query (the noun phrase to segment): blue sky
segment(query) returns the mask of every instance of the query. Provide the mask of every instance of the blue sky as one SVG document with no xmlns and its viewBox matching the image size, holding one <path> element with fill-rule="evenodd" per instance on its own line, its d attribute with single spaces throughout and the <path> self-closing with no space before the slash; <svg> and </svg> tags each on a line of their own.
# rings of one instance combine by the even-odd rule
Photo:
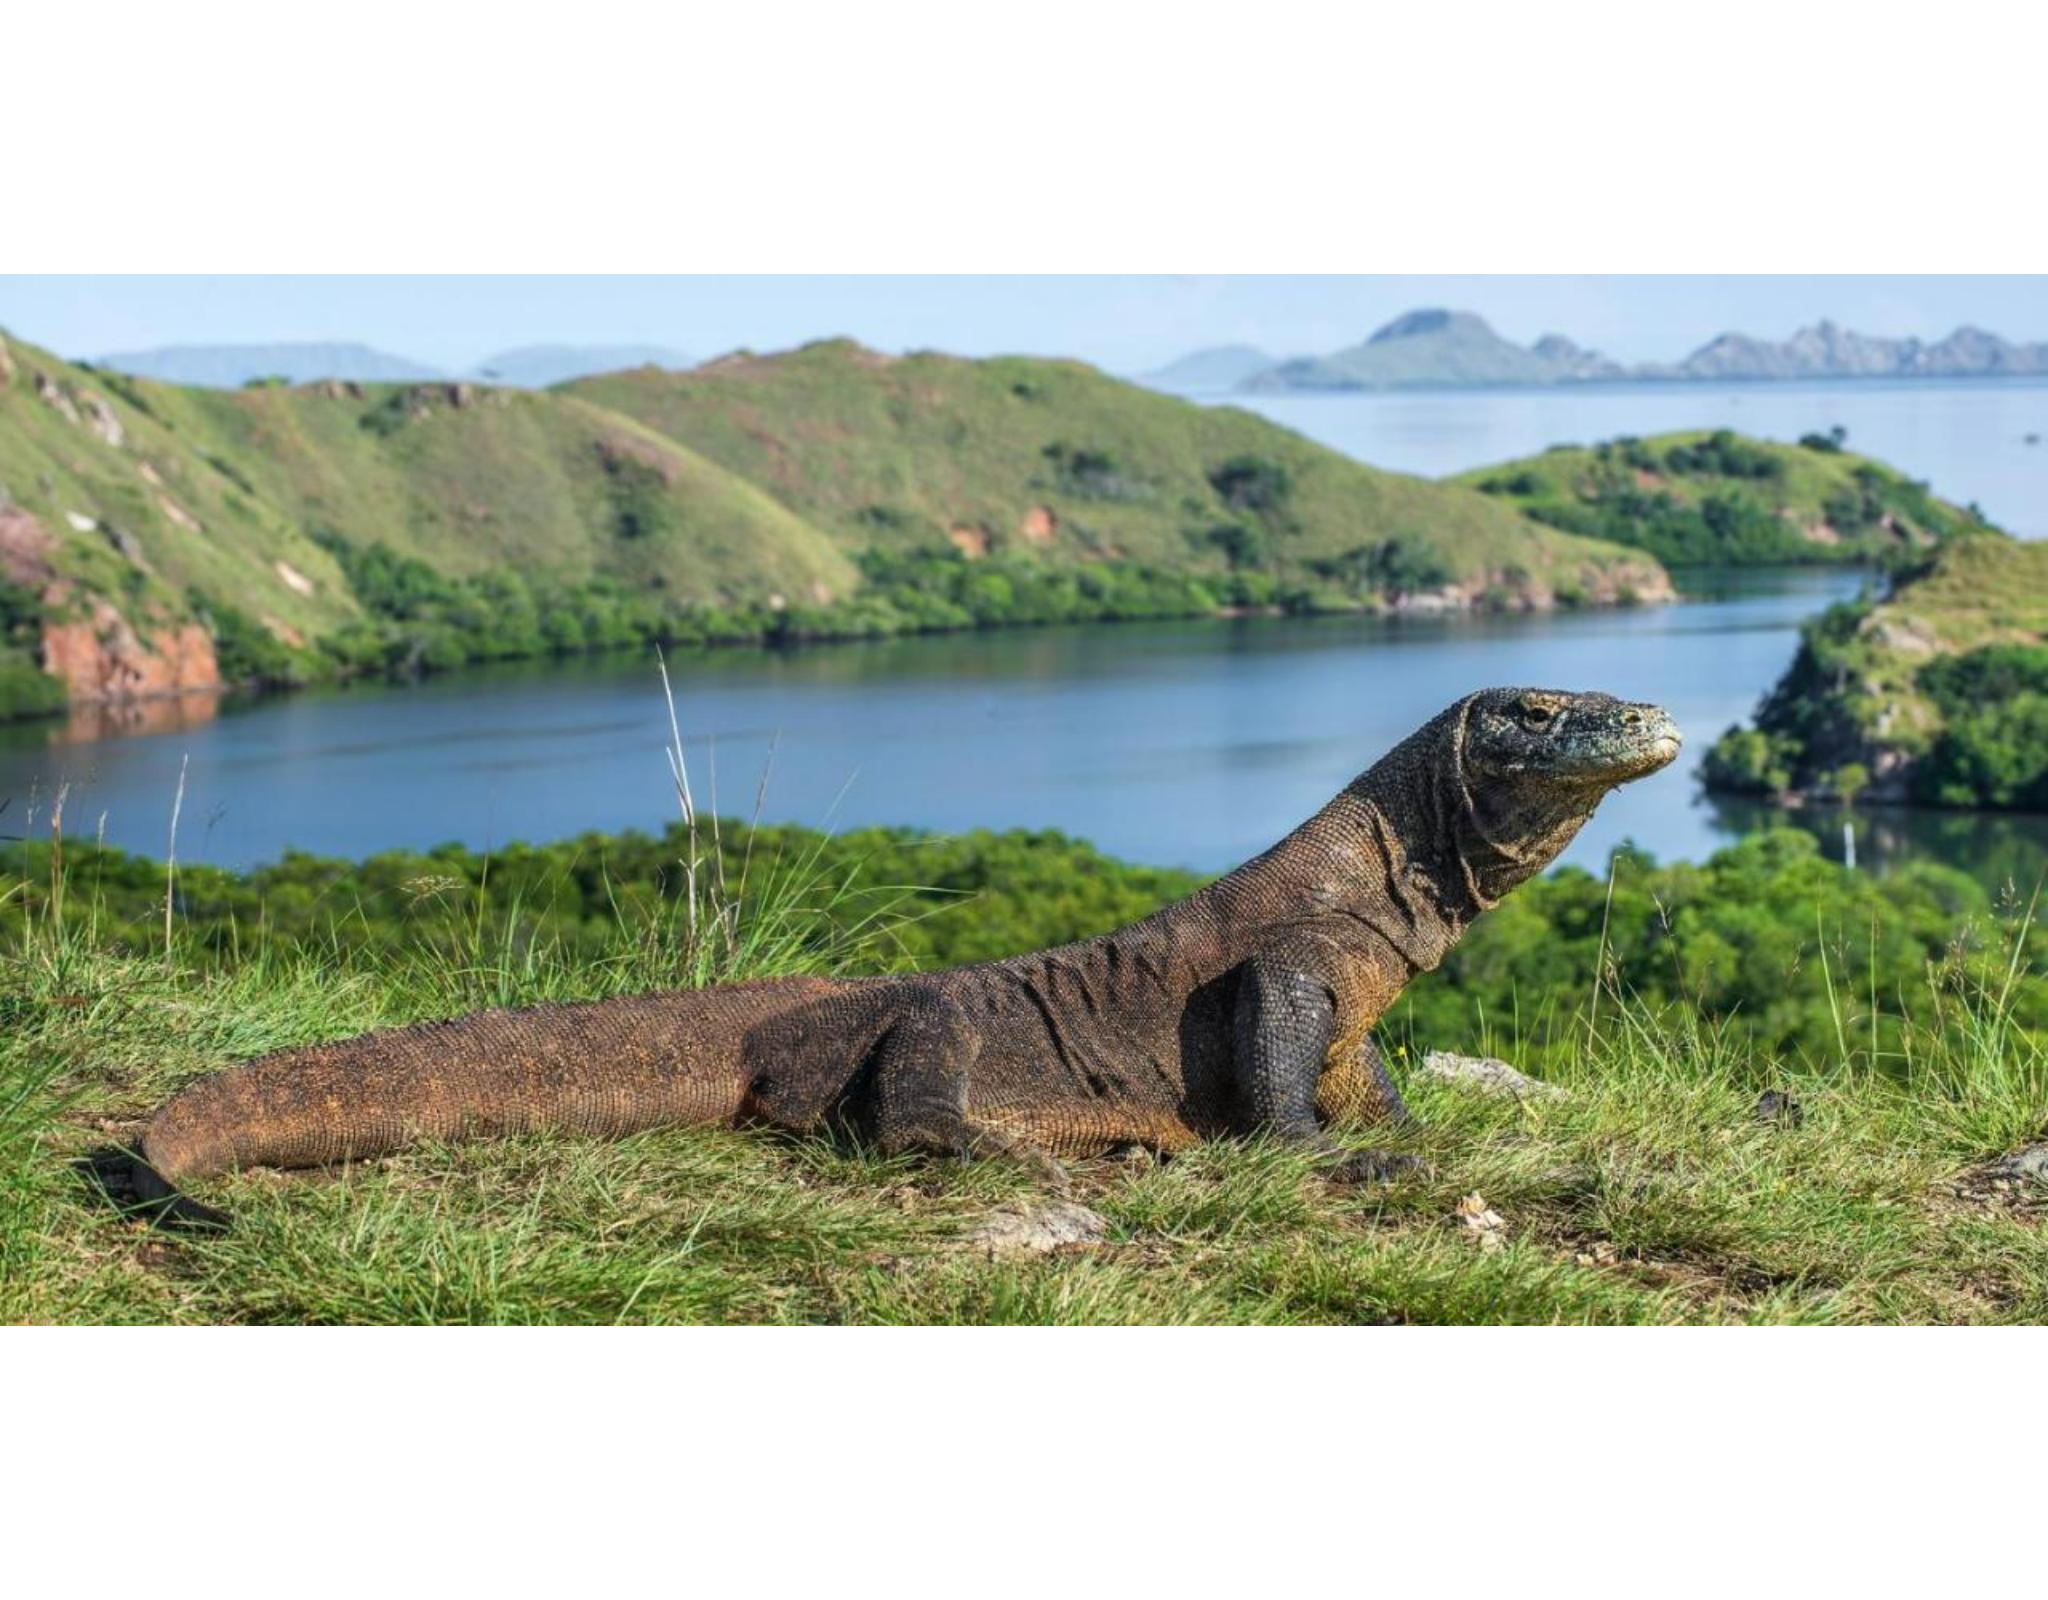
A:
<svg viewBox="0 0 2048 1600">
<path fill-rule="evenodd" d="M 849 334 L 881 349 L 937 348 L 972 355 L 1006 352 L 1077 355 L 1114 371 L 1143 371 L 1203 345 L 1246 341 L 1285 356 L 1352 344 L 1399 311 L 1432 304 L 1477 311 L 1517 341 L 1559 331 L 1620 359 L 1674 358 L 1730 328 L 1776 338 L 1824 315 L 1867 333 L 1937 337 L 1968 321 L 2016 339 L 2048 340 L 2048 277 L 1627 277 L 1212 277 L 995 277 L 0 277 L 0 327 L 73 358 L 170 345 L 352 339 L 454 370 L 524 343 L 654 343 L 704 358 L 739 346 L 773 350 L 821 336 Z"/>
</svg>

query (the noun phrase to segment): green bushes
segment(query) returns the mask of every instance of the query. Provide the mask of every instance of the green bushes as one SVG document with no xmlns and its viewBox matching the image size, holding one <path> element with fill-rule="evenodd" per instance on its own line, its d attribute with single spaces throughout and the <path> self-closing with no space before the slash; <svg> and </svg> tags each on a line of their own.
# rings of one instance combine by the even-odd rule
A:
<svg viewBox="0 0 2048 1600">
<path fill-rule="evenodd" d="M 992 627 L 1209 615 L 1237 599 L 1237 586 L 1115 561 L 1075 565 L 1044 563 L 1021 555 L 972 560 L 951 549 L 874 550 L 860 558 L 865 584 L 857 593 L 831 604 L 725 608 L 679 605 L 608 579 L 560 580 L 510 571 L 458 580 L 381 545 L 359 548 L 323 539 L 368 616 L 322 642 L 334 672 L 416 674 L 480 662 L 639 648 L 757 643 L 786 644 Z"/>
<path fill-rule="evenodd" d="M 1270 516 L 1284 508 L 1292 492 L 1291 478 L 1284 464 L 1262 456 L 1246 454 L 1230 458 L 1210 471 L 1207 478 L 1215 491 L 1232 510 Z"/>
<path fill-rule="evenodd" d="M 1697 505 L 1689 505 L 1666 492 L 1619 486 L 1579 503 L 1544 502 L 1528 507 L 1530 516 L 1565 531 L 1631 545 L 1674 565 L 1734 565 L 1809 560 L 1817 548 L 1782 517 L 1740 491 L 1708 493 Z"/>
<path fill-rule="evenodd" d="M 65 687 L 61 681 L 43 672 L 32 658 L 23 652 L 0 649 L 0 722 L 47 715 L 62 711 L 68 702 Z"/>
<path fill-rule="evenodd" d="M 1702 767 L 1703 780 L 1709 789 L 1725 793 L 1764 796 L 1780 795 L 1793 785 L 1797 745 L 1786 737 L 1738 727 L 1730 727 L 1708 752 Z"/>
<path fill-rule="evenodd" d="M 1941 806 L 2036 810 L 2048 809 L 2048 646 L 2011 644 L 1991 646 L 1929 663 L 1917 676 L 1917 683 L 1942 713 L 1944 727 L 1914 773 L 1915 798 Z"/>
<path fill-rule="evenodd" d="M 299 687 L 320 676 L 320 661 L 311 652 L 290 647 L 243 613 L 194 590 L 187 599 L 211 629 L 220 676 L 224 682 L 270 688 Z"/>
<path fill-rule="evenodd" d="M 2040 935 L 2030 927 L 2001 930 L 1989 892 L 1968 874 L 1923 861 L 1872 878 L 1824 860 L 1810 834 L 1789 827 L 1751 836 L 1701 863 L 1660 866 L 1633 852 L 1621 851 L 1611 879 L 1569 867 L 1525 886 L 1472 928 L 1435 977 L 1417 980 L 1388 1024 L 1394 1033 L 1411 1030 L 1418 1045 L 1512 1035 L 1516 1054 L 1539 1062 L 1578 1018 L 1605 961 L 1618 989 L 1653 1011 L 1666 1010 L 1724 1030 L 1764 1051 L 1832 1062 L 1852 1053 L 1879 1067 L 1903 1065 L 1915 1028 L 1938 1027 L 1941 997 L 2002 985 L 2012 937 L 2026 946 L 2014 969 L 2013 1014 L 2025 1027 L 2048 1025 L 2048 980 L 2037 972 Z"/>
<path fill-rule="evenodd" d="M 0 722 L 49 714 L 64 709 L 67 697 L 63 683 L 41 671 L 35 656 L 40 644 L 43 607 L 34 591 L 0 577 Z"/>
<path fill-rule="evenodd" d="M 616 532 L 621 539 L 640 540 L 678 532 L 676 507 L 667 493 L 668 481 L 658 466 L 620 451 L 605 451 L 601 458 L 614 513 Z"/>
<path fill-rule="evenodd" d="M 1043 449 L 1042 454 L 1056 471 L 1056 487 L 1077 498 L 1109 501 L 1140 501 L 1150 499 L 1155 492 L 1153 486 L 1137 476 L 1112 452 L 1055 441 Z"/>
<path fill-rule="evenodd" d="M 1729 430 L 1721 429 L 1693 445 L 1674 445 L 1665 452 L 1664 463 L 1671 472 L 1683 474 L 1696 473 L 1761 481 L 1783 476 L 1782 463 L 1768 450 L 1744 440 Z"/>
<path fill-rule="evenodd" d="M 2037 973 L 2037 933 L 2000 927 L 1990 895 L 1969 875 L 1922 862 L 1871 878 L 1827 862 L 1806 832 L 1788 829 L 1752 836 L 1698 864 L 1660 865 L 1624 849 L 1609 877 L 1568 867 L 1527 885 L 1475 924 L 1437 972 L 1417 979 L 1382 1031 L 1414 1048 L 1498 1046 L 1536 1064 L 1560 1046 L 1603 981 L 1653 1013 L 1667 1008 L 1772 1054 L 1838 1059 L 1845 1048 L 1882 1067 L 1907 1049 L 1915 1005 L 2004 978 L 2008 938 L 2025 942 L 2009 1005 L 2021 1026 L 2048 1027 L 2048 978 Z M 583 962 L 622 959 L 681 913 L 687 840 L 679 825 L 656 837 L 628 832 L 478 854 L 458 847 L 381 854 L 357 865 L 295 853 L 246 875 L 192 865 L 179 868 L 178 934 L 195 953 L 232 964 L 259 946 L 419 956 L 434 951 L 458 967 L 487 936 L 493 961 L 517 962 L 544 951 Z M 891 931 L 869 966 L 928 968 L 1053 946 L 1129 922 L 1199 886 L 1195 875 L 1121 863 L 1057 832 L 974 832 L 950 838 L 884 827 L 827 837 L 798 827 L 722 830 L 724 881 L 768 885 L 795 871 L 817 885 L 814 940 L 837 949 L 881 919 Z M 161 948 L 164 881 L 160 864 L 74 840 L 65 846 L 67 897 L 75 915 L 89 905 L 104 937 L 135 953 Z M 49 910 L 50 848 L 41 842 L 0 848 L 0 939 L 12 942 Z"/>
<path fill-rule="evenodd" d="M 1335 559 L 1310 563 L 1313 572 L 1340 585 L 1347 594 L 1357 599 L 1379 594 L 1397 598 L 1438 589 L 1451 581 L 1453 573 L 1426 541 L 1398 535 L 1377 544 L 1360 546 Z"/>
</svg>

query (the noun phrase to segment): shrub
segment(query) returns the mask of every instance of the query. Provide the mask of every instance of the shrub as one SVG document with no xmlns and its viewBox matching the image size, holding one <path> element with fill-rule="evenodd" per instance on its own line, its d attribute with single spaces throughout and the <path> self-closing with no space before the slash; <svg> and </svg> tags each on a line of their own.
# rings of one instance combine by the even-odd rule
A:
<svg viewBox="0 0 2048 1600">
<path fill-rule="evenodd" d="M 1210 471 L 1207 480 L 1231 510 L 1266 515 L 1280 511 L 1291 494 L 1291 477 L 1284 464 L 1262 456 L 1247 454 L 1230 458 Z"/>
</svg>

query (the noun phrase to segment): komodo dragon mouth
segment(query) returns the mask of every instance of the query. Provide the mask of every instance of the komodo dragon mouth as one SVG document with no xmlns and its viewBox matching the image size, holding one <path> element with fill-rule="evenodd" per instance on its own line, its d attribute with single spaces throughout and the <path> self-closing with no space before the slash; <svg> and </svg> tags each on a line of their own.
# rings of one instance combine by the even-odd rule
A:
<svg viewBox="0 0 2048 1600">
<path fill-rule="evenodd" d="M 1610 789 L 1661 770 L 1679 754 L 1680 733 L 1663 709 L 1598 693 L 1492 688 L 1465 696 L 1410 735 L 1273 847 L 1205 888 L 1134 923 L 1077 943 L 945 971 L 866 978 L 790 978 L 473 1015 L 282 1052 L 205 1077 L 175 1096 L 148 1124 L 141 1152 L 115 1152 L 105 1172 L 161 1219 L 207 1225 L 221 1220 L 174 1185 L 251 1166 L 303 1167 L 370 1158 L 417 1141 L 548 1130 L 612 1137 L 664 1125 L 760 1123 L 806 1134 L 848 1130 L 881 1148 L 961 1157 L 1090 1155 L 1138 1143 L 1167 1153 L 1215 1136 L 1258 1131 L 1328 1153 L 1333 1178 L 1384 1178 L 1401 1158 L 1342 1149 L 1323 1132 L 1326 1123 L 1407 1117 L 1370 1032 L 1412 977 L 1438 965 L 1473 920 L 1559 857 Z"/>
</svg>

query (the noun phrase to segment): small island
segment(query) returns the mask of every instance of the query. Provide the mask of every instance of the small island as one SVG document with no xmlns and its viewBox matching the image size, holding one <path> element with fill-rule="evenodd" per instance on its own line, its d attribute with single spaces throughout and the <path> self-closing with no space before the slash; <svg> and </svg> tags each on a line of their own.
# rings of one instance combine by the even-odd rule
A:
<svg viewBox="0 0 2048 1600">
<path fill-rule="evenodd" d="M 1729 729 L 1706 757 L 1702 779 L 1712 791 L 1770 797 L 1782 802 L 1870 800 L 1957 809 L 2048 811 L 2048 545 L 1981 535 L 1954 540 L 1897 578 L 1888 598 L 1837 605 L 1808 624 L 1792 667 L 1759 707 L 1753 727 Z"/>
<path fill-rule="evenodd" d="M 1847 450 L 1841 430 L 1809 435 L 1792 445 L 1751 438 L 1724 429 L 1616 439 L 1589 447 L 1557 446 L 1542 454 L 1465 474 L 1457 479 L 1555 528 L 1644 550 L 1669 565 L 1870 564 L 1909 558 L 1950 538 L 1990 529 L 1979 508 L 1954 506 L 1892 467 Z"/>
</svg>

